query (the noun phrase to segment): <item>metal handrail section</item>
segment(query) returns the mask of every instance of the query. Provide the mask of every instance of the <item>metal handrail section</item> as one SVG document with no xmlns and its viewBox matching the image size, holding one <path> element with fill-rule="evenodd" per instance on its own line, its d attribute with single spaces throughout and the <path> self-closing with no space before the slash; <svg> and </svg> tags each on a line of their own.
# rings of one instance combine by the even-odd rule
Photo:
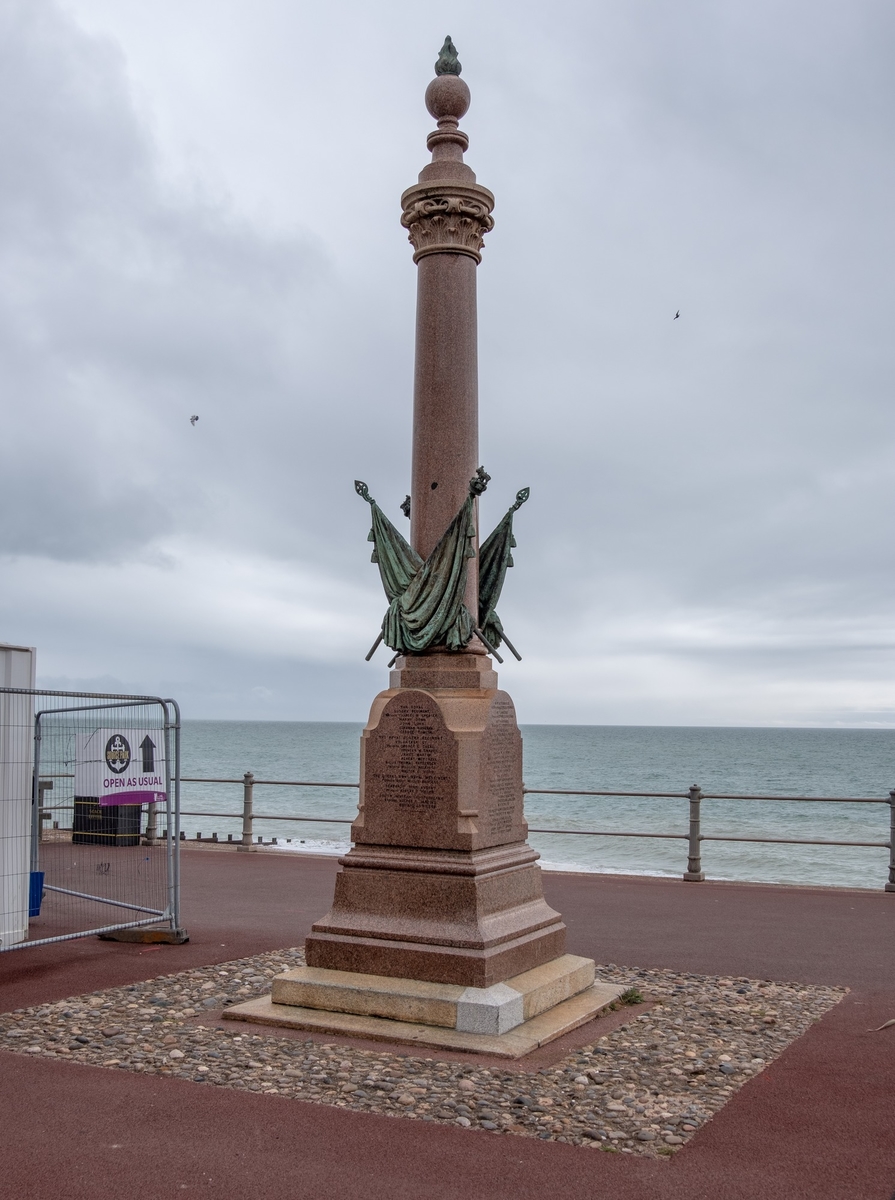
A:
<svg viewBox="0 0 895 1200">
<path fill-rule="evenodd" d="M 262 820 L 309 822 L 352 824 L 354 818 L 327 818 L 312 816 L 305 816 L 274 814 L 261 814 L 253 812 L 253 819 Z M 243 817 L 243 813 L 229 813 L 198 811 L 188 811 L 184 810 L 181 815 L 188 816 L 207 816 L 239 820 Z"/>
<path fill-rule="evenodd" d="M 253 777 L 253 784 L 268 786 L 297 786 L 343 788 L 352 788 L 356 789 L 360 786 L 358 782 L 350 783 L 308 781 L 261 780 Z M 244 777 L 236 779 L 214 778 L 204 778 L 182 777 L 182 782 L 201 783 L 211 783 L 244 784 Z"/>
<path fill-rule="evenodd" d="M 802 839 L 744 836 L 702 835 L 700 841 L 750 842 L 778 844 L 844 846 L 890 848 L 890 841 L 873 842 L 867 841 L 820 839 Z"/>
<path fill-rule="evenodd" d="M 889 798 L 793 796 L 749 794 L 702 793 L 702 799 L 814 802 L 821 803 L 850 803 L 889 804 Z M 689 792 L 668 792 L 536 788 L 523 787 L 523 794 L 616 797 L 689 799 Z M 253 778 L 254 785 L 347 788 L 359 788 L 359 782 L 299 781 L 265 780 Z M 181 782 L 243 784 L 244 778 L 184 777 Z M 224 814 L 202 814 L 192 815 L 224 815 Z"/>
<path fill-rule="evenodd" d="M 135 911 L 153 914 L 159 917 L 167 916 L 165 910 L 152 908 L 141 905 L 137 905 L 107 897 L 104 897 L 44 883 L 43 890 L 61 894 L 68 895 L 106 905 L 123 908 Z"/>
<path fill-rule="evenodd" d="M 700 841 L 751 842 L 782 844 L 846 846 L 886 848 L 891 844 L 887 841 L 841 841 L 826 839 L 809 839 L 742 836 L 702 835 Z M 689 835 L 685 833 L 664 833 L 649 831 L 624 831 L 614 830 L 541 828 L 529 827 L 529 832 L 537 833 L 590 836 L 648 838 L 687 840 Z M 254 819 L 261 820 L 342 824 L 351 825 L 354 818 L 328 818 L 313 816 L 253 813 Z M 184 810 L 181 815 L 211 817 L 237 820 L 242 818 L 242 813 L 232 813 Z"/>
<path fill-rule="evenodd" d="M 854 803 L 889 804 L 888 798 L 791 796 L 773 795 L 701 793 L 702 799 L 814 802 L 823 803 Z M 689 799 L 689 793 L 654 792 L 638 791 L 608 791 L 560 789 L 523 788 L 524 794 L 564 795 L 576 796 L 580 795 L 612 797 Z"/>
<path fill-rule="evenodd" d="M 81 931 L 77 936 L 81 938 L 104 935 L 119 931 L 139 928 L 149 926 L 157 926 L 159 922 L 158 916 L 152 916 L 140 920 L 103 926 Z M 17 943 L 20 948 L 32 948 L 59 943 L 72 940 L 72 934 L 64 934 L 29 941 L 24 943 Z"/>
<path fill-rule="evenodd" d="M 619 791 L 583 789 L 522 788 L 526 795 L 589 796 L 687 800 L 689 805 L 689 827 L 687 833 L 583 829 L 531 828 L 532 833 L 588 836 L 685 840 L 689 843 L 687 868 L 682 877 L 685 881 L 700 882 L 705 880 L 701 859 L 701 844 L 705 841 L 721 842 L 879 848 L 889 849 L 889 869 L 884 891 L 895 894 L 895 788 L 886 797 L 826 797 L 728 793 L 703 793 L 699 785 L 693 785 L 685 792 Z M 701 805 L 703 800 L 736 800 L 743 801 L 854 804 L 888 804 L 890 809 L 890 835 L 887 841 L 763 837 L 740 835 L 703 834 L 701 827 Z M 245 791 L 242 813 L 226 813 L 207 811 L 185 811 L 183 815 L 242 819 L 243 831 L 237 849 L 251 851 L 257 849 L 253 839 L 253 820 L 263 820 L 352 825 L 352 818 L 328 818 L 299 815 L 254 814 L 253 799 L 255 786 L 359 788 L 359 783 L 312 781 L 259 780 L 249 771 L 241 779 L 196 777 L 184 777 L 183 782 L 196 783 L 242 784 Z"/>
</svg>

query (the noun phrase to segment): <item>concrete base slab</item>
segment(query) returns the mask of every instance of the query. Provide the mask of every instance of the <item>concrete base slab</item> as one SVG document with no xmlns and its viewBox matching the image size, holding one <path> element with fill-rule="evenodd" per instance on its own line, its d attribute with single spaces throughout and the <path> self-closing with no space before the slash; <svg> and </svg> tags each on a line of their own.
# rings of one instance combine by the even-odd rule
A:
<svg viewBox="0 0 895 1200">
<path fill-rule="evenodd" d="M 396 1044 L 479 1053 L 506 1059 L 518 1059 L 590 1021 L 616 1000 L 624 990 L 622 986 L 596 983 L 579 993 L 502 1034 L 486 1034 L 350 1013 L 338 1012 L 274 1003 L 269 996 L 249 1001 L 225 1010 L 222 1015 L 226 1019 L 368 1039 Z"/>
</svg>

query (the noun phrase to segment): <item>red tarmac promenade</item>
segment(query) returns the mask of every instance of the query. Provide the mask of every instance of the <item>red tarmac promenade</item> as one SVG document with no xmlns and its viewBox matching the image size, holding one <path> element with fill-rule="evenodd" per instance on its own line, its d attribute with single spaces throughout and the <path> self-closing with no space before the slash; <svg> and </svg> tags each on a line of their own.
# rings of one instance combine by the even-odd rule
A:
<svg viewBox="0 0 895 1200">
<path fill-rule="evenodd" d="M 562 912 L 569 928 L 569 951 L 624 965 L 846 986 L 852 989 L 844 1001 L 738 1093 L 678 1154 L 663 1160 L 349 1111 L 273 1096 L 0 1052 L 1 1195 L 42 1200 L 95 1200 L 132 1195 L 140 1200 L 195 1194 L 253 1200 L 412 1200 L 526 1200 L 557 1195 L 573 1200 L 892 1200 L 895 1193 L 895 1028 L 869 1033 L 895 1014 L 895 895 L 873 892 L 684 882 L 648 878 L 550 874 L 545 877 L 547 900 Z M 192 940 L 185 946 L 156 949 L 93 939 L 0 956 L 0 1011 L 302 943 L 312 921 L 328 909 L 336 861 L 273 853 L 188 849 L 183 852 L 183 913 Z"/>
</svg>

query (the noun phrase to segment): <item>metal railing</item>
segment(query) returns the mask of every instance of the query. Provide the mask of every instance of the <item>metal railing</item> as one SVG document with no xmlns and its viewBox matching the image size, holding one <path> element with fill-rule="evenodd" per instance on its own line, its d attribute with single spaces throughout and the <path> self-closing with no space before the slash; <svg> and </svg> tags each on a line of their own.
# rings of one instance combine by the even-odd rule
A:
<svg viewBox="0 0 895 1200">
<path fill-rule="evenodd" d="M 528 832 L 596 837 L 652 838 L 687 841 L 687 868 L 681 877 L 687 882 L 701 882 L 706 879 L 702 864 L 701 845 L 706 841 L 801 845 L 884 848 L 889 850 L 888 878 L 884 887 L 885 892 L 895 893 L 895 789 L 890 790 L 887 797 L 831 797 L 704 793 L 698 785 L 692 785 L 687 792 L 665 792 L 536 788 L 522 788 L 525 795 L 623 797 L 645 799 L 679 799 L 688 801 L 688 833 L 589 829 L 531 828 Z M 702 834 L 702 804 L 703 800 L 725 800 L 835 804 L 885 804 L 890 808 L 889 840 L 879 841 L 711 834 Z M 255 778 L 253 772 L 246 772 L 241 779 L 183 777 L 185 783 L 241 784 L 243 788 L 242 814 L 205 811 L 184 811 L 182 815 L 242 819 L 242 835 L 235 848 L 244 851 L 254 851 L 263 840 L 253 841 L 253 824 L 254 820 L 300 822 L 350 825 L 354 819 L 298 815 L 254 813 L 254 786 L 288 787 L 359 788 L 359 783 L 338 782 L 265 780 Z"/>
</svg>

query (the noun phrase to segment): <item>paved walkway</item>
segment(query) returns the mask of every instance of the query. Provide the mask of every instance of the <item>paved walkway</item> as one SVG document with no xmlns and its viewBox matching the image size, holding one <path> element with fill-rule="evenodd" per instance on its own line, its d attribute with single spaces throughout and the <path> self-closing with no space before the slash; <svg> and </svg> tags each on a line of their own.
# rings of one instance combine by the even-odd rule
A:
<svg viewBox="0 0 895 1200">
<path fill-rule="evenodd" d="M 524 1200 L 559 1195 L 574 1200 L 892 1200 L 895 1193 L 895 1027 L 874 1034 L 867 1031 L 895 1015 L 895 982 L 892 968 L 895 894 L 551 874 L 545 877 L 548 900 L 566 916 L 571 951 L 627 965 L 843 985 L 853 989 L 843 1003 L 746 1086 L 675 1157 L 665 1161 L 339 1110 L 276 1097 L 0 1053 L 0 1117 L 4 1146 L 0 1168 L 4 1194 L 44 1200 L 102 1200 L 132 1192 L 143 1200 L 197 1193 L 230 1198 L 370 1200 Z M 157 949 L 91 940 L 0 956 L 0 1011 L 300 943 L 312 920 L 328 908 L 336 865 L 332 860 L 187 848 L 183 854 L 184 918 L 192 939 L 187 946 Z"/>
</svg>

